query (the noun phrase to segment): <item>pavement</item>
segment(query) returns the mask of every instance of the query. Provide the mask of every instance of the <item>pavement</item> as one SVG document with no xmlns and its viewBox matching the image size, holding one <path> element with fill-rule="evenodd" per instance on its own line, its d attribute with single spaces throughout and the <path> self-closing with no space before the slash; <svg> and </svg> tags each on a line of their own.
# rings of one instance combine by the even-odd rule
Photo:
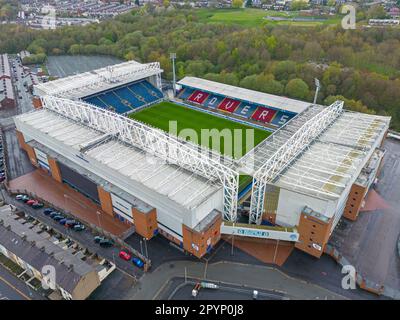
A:
<svg viewBox="0 0 400 320">
<path fill-rule="evenodd" d="M 59 77 L 63 77 L 73 75 L 73 74 L 85 72 L 104 67 L 110 65 L 114 65 L 123 61 L 111 56 L 84 56 L 80 55 L 68 56 L 63 56 L 50 56 L 48 57 L 46 65 L 50 76 Z"/>
<path fill-rule="evenodd" d="M 341 225 L 335 231 L 330 241 L 338 250 L 356 269 L 362 276 L 373 282 L 398 290 L 400 290 L 400 258 L 397 251 L 397 243 L 400 232 L 400 142 L 392 139 L 387 139 L 383 147 L 387 150 L 378 184 L 372 192 L 376 193 L 375 197 L 371 197 L 371 199 L 381 198 L 382 204 L 378 203 L 378 206 L 368 205 L 365 207 L 374 208 L 374 210 L 360 212 L 357 221 L 353 222 L 342 218 Z"/>
</svg>

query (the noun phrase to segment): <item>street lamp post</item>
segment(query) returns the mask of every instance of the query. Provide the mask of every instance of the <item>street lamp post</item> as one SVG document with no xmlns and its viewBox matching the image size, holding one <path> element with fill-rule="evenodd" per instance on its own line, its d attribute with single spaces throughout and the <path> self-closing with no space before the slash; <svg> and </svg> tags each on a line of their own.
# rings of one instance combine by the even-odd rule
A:
<svg viewBox="0 0 400 320">
<path fill-rule="evenodd" d="M 320 81 L 316 78 L 314 79 L 316 88 L 314 99 L 313 104 L 316 104 L 317 99 L 321 85 L 320 87 Z"/>
<path fill-rule="evenodd" d="M 101 212 L 100 211 L 96 211 L 97 216 L 98 220 L 98 223 L 101 230 L 102 228 L 100 218 Z"/>
<path fill-rule="evenodd" d="M 175 69 L 175 65 L 176 53 L 172 53 L 171 52 L 170 57 L 172 61 L 173 77 L 173 97 L 175 97 L 176 93 L 176 80 Z"/>
</svg>

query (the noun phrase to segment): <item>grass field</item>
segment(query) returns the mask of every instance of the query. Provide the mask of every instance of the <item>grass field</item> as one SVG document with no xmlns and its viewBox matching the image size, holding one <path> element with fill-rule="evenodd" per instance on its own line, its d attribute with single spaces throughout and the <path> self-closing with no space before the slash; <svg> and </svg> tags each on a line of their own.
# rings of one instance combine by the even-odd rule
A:
<svg viewBox="0 0 400 320">
<path fill-rule="evenodd" d="M 277 21 L 273 21 L 265 19 L 266 16 L 285 18 L 294 18 L 299 17 L 299 13 L 294 11 L 290 12 L 274 11 L 247 8 L 245 9 L 198 9 L 197 14 L 201 21 L 211 23 L 236 24 L 248 27 L 252 27 L 261 26 L 265 24 L 291 25 L 302 26 L 313 26 L 327 24 L 339 24 L 341 18 L 338 16 L 330 16 L 324 21 L 291 21 L 287 20 Z M 306 18 L 312 18 L 311 16 Z"/>
<path fill-rule="evenodd" d="M 176 121 L 177 129 L 175 133 L 180 137 L 202 145 L 237 159 L 252 149 L 252 144 L 246 149 L 246 129 L 252 129 L 254 134 L 254 146 L 258 144 L 270 135 L 271 133 L 212 115 L 204 112 L 198 111 L 169 102 L 162 102 L 130 115 L 131 118 L 161 129 L 167 132 L 174 133 L 170 128 L 170 121 Z M 202 129 L 218 129 L 218 135 L 214 135 L 214 140 L 210 137 L 201 139 Z M 219 134 L 224 128 L 226 133 L 232 137 L 231 142 L 227 137 L 226 142 L 223 136 Z M 233 133 L 235 129 L 240 130 L 235 133 L 241 133 L 241 139 L 236 137 Z M 247 138 L 251 138 L 250 134 Z"/>
</svg>

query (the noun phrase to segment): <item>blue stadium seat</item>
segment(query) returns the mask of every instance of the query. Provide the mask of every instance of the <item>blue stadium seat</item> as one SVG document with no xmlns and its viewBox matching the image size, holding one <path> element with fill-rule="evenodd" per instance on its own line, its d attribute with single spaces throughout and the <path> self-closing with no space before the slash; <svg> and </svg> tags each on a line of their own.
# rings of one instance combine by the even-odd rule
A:
<svg viewBox="0 0 400 320">
<path fill-rule="evenodd" d="M 211 95 L 203 102 L 203 106 L 208 107 L 206 108 L 211 108 L 216 109 L 222 101 L 223 101 L 224 97 L 215 95 Z"/>
<path fill-rule="evenodd" d="M 98 96 L 98 97 L 110 106 L 114 108 L 117 113 L 124 113 L 129 111 L 132 110 L 129 106 L 124 105 L 112 91 L 109 91 Z"/>
<path fill-rule="evenodd" d="M 140 84 L 145 87 L 148 92 L 152 95 L 158 98 L 159 99 L 161 99 L 163 96 L 162 92 L 151 84 L 151 83 L 147 81 L 144 81 L 140 82 Z"/>
<path fill-rule="evenodd" d="M 182 92 L 180 92 L 179 97 L 180 99 L 185 100 L 191 95 L 195 91 L 192 89 L 188 88 L 184 88 Z"/>
<path fill-rule="evenodd" d="M 256 105 L 243 102 L 239 105 L 239 107 L 234 111 L 234 115 L 235 114 L 242 117 L 250 119 L 250 118 L 257 108 L 257 106 Z"/>
<path fill-rule="evenodd" d="M 296 115 L 293 113 L 286 113 L 288 112 L 279 111 L 272 120 L 271 123 L 278 126 L 282 126 L 283 125 L 287 122 Z"/>
</svg>

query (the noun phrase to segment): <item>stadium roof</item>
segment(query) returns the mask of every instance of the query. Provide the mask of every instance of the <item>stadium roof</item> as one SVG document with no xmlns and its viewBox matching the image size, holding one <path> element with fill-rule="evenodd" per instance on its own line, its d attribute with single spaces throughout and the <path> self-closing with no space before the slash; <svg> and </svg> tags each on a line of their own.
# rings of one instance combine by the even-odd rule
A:
<svg viewBox="0 0 400 320">
<path fill-rule="evenodd" d="M 282 172 L 278 175 L 275 184 L 281 187 L 325 199 L 338 199 L 343 193 L 346 187 L 356 179 L 364 165 L 366 164 L 374 149 L 379 146 L 380 139 L 389 126 L 390 118 L 346 111 L 343 111 L 337 120 L 329 127 L 312 143 Z"/>
<path fill-rule="evenodd" d="M 163 72 L 158 62 L 143 64 L 133 61 L 129 61 L 123 63 L 117 64 L 83 73 L 62 78 L 52 81 L 35 85 L 34 89 L 36 94 L 40 96 L 50 95 L 57 96 L 61 96 L 64 98 L 76 99 L 81 98 L 125 84 L 159 74 Z"/>
<path fill-rule="evenodd" d="M 211 180 L 202 177 L 189 171 L 161 160 L 139 149 L 122 142 L 114 138 L 104 139 L 107 135 L 46 109 L 36 111 L 18 116 L 19 120 L 63 145 L 76 150 L 82 154 L 103 164 L 111 170 L 115 170 L 126 177 L 145 186 L 159 194 L 164 195 L 189 210 L 195 208 L 222 187 Z"/>
<path fill-rule="evenodd" d="M 247 89 L 220 83 L 195 77 L 186 77 L 178 82 L 178 84 L 221 95 L 231 98 L 246 101 L 265 106 L 297 113 L 304 111 L 310 104 L 310 103 L 279 96 L 269 94 Z"/>
</svg>

